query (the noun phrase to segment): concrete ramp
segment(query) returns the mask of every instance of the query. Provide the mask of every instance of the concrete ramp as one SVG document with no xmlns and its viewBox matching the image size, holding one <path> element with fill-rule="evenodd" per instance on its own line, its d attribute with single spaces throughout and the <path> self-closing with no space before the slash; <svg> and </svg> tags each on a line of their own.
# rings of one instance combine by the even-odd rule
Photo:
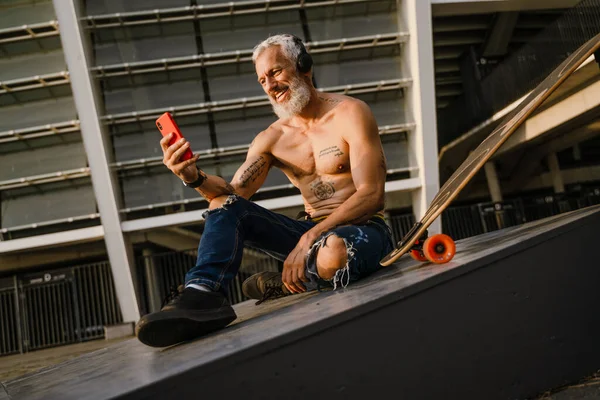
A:
<svg viewBox="0 0 600 400">
<path fill-rule="evenodd" d="M 454 398 L 469 399 L 506 399 L 527 398 L 595 372 L 600 366 L 600 320 L 597 309 L 600 304 L 600 263 L 596 252 L 600 247 L 600 207 L 595 207 L 460 241 L 455 259 L 447 265 L 419 264 L 407 257 L 365 280 L 342 290 L 292 296 L 256 306 L 250 301 L 235 306 L 239 319 L 227 329 L 195 341 L 163 349 L 148 348 L 134 339 L 7 382 L 0 386 L 0 398 L 21 399 L 211 399 L 215 398 L 360 399 L 381 397 L 408 399 Z"/>
</svg>

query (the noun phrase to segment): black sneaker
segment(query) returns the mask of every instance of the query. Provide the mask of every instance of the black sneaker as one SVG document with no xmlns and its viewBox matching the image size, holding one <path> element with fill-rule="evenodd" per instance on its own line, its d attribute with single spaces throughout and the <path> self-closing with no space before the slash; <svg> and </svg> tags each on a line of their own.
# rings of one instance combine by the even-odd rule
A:
<svg viewBox="0 0 600 400">
<path fill-rule="evenodd" d="M 136 325 L 136 335 L 141 342 L 152 347 L 164 347 L 193 339 L 225 327 L 237 318 L 236 314 L 224 295 L 219 292 L 208 292 L 192 288 L 185 288 L 181 285 L 177 291 L 173 291 L 167 299 L 167 303 L 160 311 L 143 316 Z"/>
<path fill-rule="evenodd" d="M 278 272 L 270 272 L 262 272 L 254 274 L 245 280 L 242 285 L 242 291 L 244 295 L 250 298 L 259 300 L 256 304 L 257 306 L 266 300 L 277 298 L 293 294 L 285 286 L 282 281 L 282 274 Z"/>
</svg>

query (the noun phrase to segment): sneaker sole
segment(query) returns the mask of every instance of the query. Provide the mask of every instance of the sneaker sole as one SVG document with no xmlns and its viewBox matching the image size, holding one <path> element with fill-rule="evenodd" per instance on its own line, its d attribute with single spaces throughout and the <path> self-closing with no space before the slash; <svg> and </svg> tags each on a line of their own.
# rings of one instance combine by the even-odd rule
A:
<svg viewBox="0 0 600 400">
<path fill-rule="evenodd" d="M 152 347 L 165 347 L 186 341 L 194 339 L 209 333 L 223 328 L 233 322 L 237 317 L 234 311 L 231 307 L 226 307 L 215 310 L 205 311 L 191 311 L 173 312 L 166 315 L 156 314 L 149 314 L 141 318 L 136 327 L 136 335 L 141 342 Z"/>
</svg>

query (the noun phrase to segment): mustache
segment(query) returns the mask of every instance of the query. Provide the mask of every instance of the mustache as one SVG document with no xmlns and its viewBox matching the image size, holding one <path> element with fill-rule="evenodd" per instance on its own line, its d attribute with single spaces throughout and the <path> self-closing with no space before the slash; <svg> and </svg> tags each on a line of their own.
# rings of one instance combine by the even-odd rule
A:
<svg viewBox="0 0 600 400">
<path fill-rule="evenodd" d="M 271 96 L 275 96 L 278 92 L 285 91 L 283 90 L 289 89 L 289 86 L 283 86 L 279 87 L 275 87 L 277 88 L 271 90 L 269 93 Z"/>
</svg>

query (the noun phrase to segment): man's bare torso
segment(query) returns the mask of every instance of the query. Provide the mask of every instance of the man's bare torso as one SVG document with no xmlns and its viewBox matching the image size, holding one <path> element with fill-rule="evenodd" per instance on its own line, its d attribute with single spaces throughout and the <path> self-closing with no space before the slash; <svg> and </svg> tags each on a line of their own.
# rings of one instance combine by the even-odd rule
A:
<svg viewBox="0 0 600 400">
<path fill-rule="evenodd" d="M 354 100 L 346 96 L 322 93 L 320 97 L 326 108 L 318 122 L 309 127 L 305 126 L 296 126 L 288 121 L 277 121 L 265 132 L 273 138 L 270 148 L 273 159 L 273 166 L 280 168 L 294 185 L 300 189 L 305 205 L 305 211 L 313 218 L 328 215 L 357 191 L 352 179 L 349 152 L 349 146 L 338 126 L 344 115 L 343 103 Z"/>
</svg>

